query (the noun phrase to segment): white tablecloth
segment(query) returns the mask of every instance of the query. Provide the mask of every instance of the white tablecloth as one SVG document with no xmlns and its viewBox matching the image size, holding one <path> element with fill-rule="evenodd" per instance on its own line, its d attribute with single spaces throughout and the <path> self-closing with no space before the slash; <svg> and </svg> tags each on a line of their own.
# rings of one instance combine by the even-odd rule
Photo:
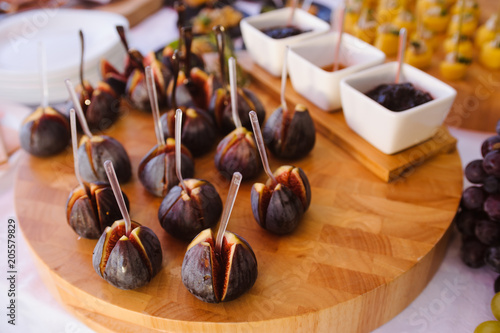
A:
<svg viewBox="0 0 500 333">
<path fill-rule="evenodd" d="M 374 331 L 376 333 L 471 333 L 479 323 L 488 320 L 495 320 L 490 310 L 490 301 L 494 294 L 493 283 L 497 275 L 486 268 L 471 269 L 462 264 L 458 256 L 460 241 L 458 236 L 455 232 L 445 258 L 437 273 L 426 288 L 411 305 L 385 325 Z M 42 282 L 33 262 L 32 255 L 20 231 L 16 233 L 17 256 L 16 317 L 16 326 L 8 324 L 7 312 L 9 284 L 7 270 L 7 220 L 15 216 L 13 197 L 14 178 L 18 153 L 11 158 L 9 170 L 0 170 L 0 332 L 52 332 L 85 333 L 92 331 L 66 311 L 50 293 Z M 163 32 L 175 30 L 175 14 L 166 8 L 131 30 L 129 37 L 130 44 L 145 52 L 166 44 L 176 37 Z M 458 140 L 458 148 L 463 165 L 474 159 L 480 158 L 480 146 L 482 141 L 493 133 L 482 133 L 454 128 L 450 128 L 451 132 Z M 161 33 L 157 36 L 151 33 L 153 27 Z M 495 124 L 491 124 L 492 130 Z"/>
</svg>

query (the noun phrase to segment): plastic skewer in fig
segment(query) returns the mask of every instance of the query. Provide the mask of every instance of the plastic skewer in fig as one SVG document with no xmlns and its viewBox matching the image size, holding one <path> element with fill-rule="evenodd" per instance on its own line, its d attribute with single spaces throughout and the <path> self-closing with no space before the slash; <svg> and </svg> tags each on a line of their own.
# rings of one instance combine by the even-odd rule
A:
<svg viewBox="0 0 500 333">
<path fill-rule="evenodd" d="M 79 30 L 80 43 L 81 49 L 81 55 L 79 72 L 81 87 L 82 85 L 82 95 L 84 98 L 84 103 L 87 105 L 91 104 L 90 103 L 89 97 L 87 92 L 85 88 L 83 76 L 84 56 L 84 38 L 82 30 Z"/>
<path fill-rule="evenodd" d="M 220 253 L 222 245 L 222 242 L 230 217 L 235 201 L 242 178 L 241 173 L 235 172 L 233 174 L 225 204 L 221 219 L 217 233 L 215 247 L 216 252 Z"/>
<path fill-rule="evenodd" d="M 165 144 L 165 140 L 163 132 L 161 125 L 159 108 L 158 104 L 157 93 L 153 75 L 151 67 L 147 66 L 145 70 L 147 89 L 153 116 L 155 133 L 156 135 L 158 147 L 163 147 Z"/>
<path fill-rule="evenodd" d="M 76 118 L 75 111 L 72 107 L 70 110 L 70 122 L 71 130 L 72 146 L 74 161 L 74 167 L 75 175 L 77 179 L 79 184 L 82 188 L 83 189 L 85 189 L 83 182 L 80 175 L 79 163 L 78 156 L 78 148 L 77 135 Z"/>
<path fill-rule="evenodd" d="M 288 18 L 286 26 L 289 27 L 292 25 L 293 20 L 298 3 L 298 0 L 293 0 L 292 3 L 290 16 Z"/>
<path fill-rule="evenodd" d="M 39 61 L 40 78 L 42 89 L 42 94 L 41 107 L 44 109 L 48 107 L 49 106 L 48 91 L 47 75 L 46 64 L 47 63 L 46 58 L 46 51 L 44 43 L 41 41 L 38 43 Z"/>
<path fill-rule="evenodd" d="M 286 47 L 284 55 L 282 71 L 281 82 L 281 88 L 280 97 L 281 105 L 283 110 L 283 114 L 284 114 L 288 111 L 287 106 L 285 94 L 286 92 L 287 74 L 288 76 L 287 69 L 287 56 L 290 48 L 291 47 L 287 46 Z"/>
<path fill-rule="evenodd" d="M 182 188 L 187 194 L 188 192 L 183 179 L 181 169 L 181 162 L 182 158 L 181 149 L 181 144 L 182 122 L 182 110 L 177 108 L 175 115 L 175 152 L 176 170 L 176 174 Z"/>
<path fill-rule="evenodd" d="M 117 202 L 121 213 L 125 222 L 125 236 L 129 237 L 131 230 L 131 221 L 120 186 L 114 169 L 113 164 L 109 159 L 104 162 L 104 167 L 110 184 L 111 186 Z"/>
<path fill-rule="evenodd" d="M 339 5 L 336 11 L 336 29 L 338 36 L 337 41 L 335 47 L 334 62 L 333 71 L 337 71 L 338 70 L 340 61 L 339 62 L 340 48 L 341 46 L 344 27 L 345 6 L 342 4 L 340 5 Z"/>
<path fill-rule="evenodd" d="M 179 51 L 175 50 L 172 56 L 172 63 L 173 71 L 174 75 L 172 83 L 173 84 L 172 88 L 171 103 L 171 108 L 175 110 L 177 107 L 176 94 L 178 77 L 179 75 Z"/>
<path fill-rule="evenodd" d="M 238 128 L 242 127 L 241 121 L 239 117 L 238 110 L 238 103 L 237 105 L 238 100 L 237 87 L 236 66 L 236 62 L 233 56 L 229 60 L 230 88 L 231 98 L 232 114 L 233 120 L 235 124 L 235 127 Z"/>
<path fill-rule="evenodd" d="M 400 81 L 401 76 L 401 72 L 404 60 L 404 55 L 406 47 L 407 32 L 406 28 L 401 28 L 399 33 L 399 37 L 398 58 L 398 63 L 397 72 L 395 80 L 395 82 L 397 85 Z"/>
<path fill-rule="evenodd" d="M 270 168 L 267 155 L 263 138 L 261 130 L 256 112 L 252 110 L 249 113 L 253 130 L 254 135 L 256 140 L 259 153 L 263 164 L 264 170 L 271 180 L 272 180 L 273 184 L 277 184 L 277 181 L 274 176 Z"/>
<path fill-rule="evenodd" d="M 219 57 L 220 70 L 221 76 L 221 80 L 223 88 L 226 89 L 228 83 L 227 82 L 226 71 L 225 66 L 226 68 L 225 54 L 224 49 L 225 51 L 225 29 L 222 25 L 218 25 L 213 28 L 213 30 L 215 34 L 217 46 L 217 50 Z"/>
<path fill-rule="evenodd" d="M 65 79 L 65 83 L 68 91 L 72 100 L 77 113 L 77 115 L 84 133 L 86 135 L 91 139 L 93 136 L 89 128 L 85 117 L 82 108 L 76 95 L 74 87 L 72 83 L 69 79 Z"/>
</svg>

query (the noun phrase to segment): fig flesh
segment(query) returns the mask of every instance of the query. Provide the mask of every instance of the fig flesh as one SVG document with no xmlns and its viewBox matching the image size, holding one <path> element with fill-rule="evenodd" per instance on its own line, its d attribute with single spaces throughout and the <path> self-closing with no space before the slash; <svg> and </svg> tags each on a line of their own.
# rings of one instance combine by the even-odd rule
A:
<svg viewBox="0 0 500 333">
<path fill-rule="evenodd" d="M 60 152 L 66 148 L 70 140 L 70 126 L 67 117 L 52 107 L 38 107 L 34 112 L 24 119 L 19 134 L 21 147 L 26 151 L 34 156 L 43 157 L 54 155 Z"/>
<path fill-rule="evenodd" d="M 281 166 L 273 174 L 277 182 L 275 185 L 270 178 L 266 185 L 259 183 L 254 184 L 251 191 L 251 204 L 254 217 L 258 224 L 263 228 L 275 234 L 288 234 L 295 230 L 299 223 L 304 213 L 309 207 L 311 200 L 311 188 L 307 177 L 301 168 L 290 166 Z"/>
<path fill-rule="evenodd" d="M 66 215 L 68 223 L 79 236 L 91 239 L 98 239 L 101 235 L 106 227 L 112 225 L 115 220 L 121 218 L 121 214 L 112 190 L 108 183 L 98 182 L 96 183 L 84 184 L 85 188 L 79 186 L 72 191 L 68 198 L 66 208 Z M 128 210 L 129 206 L 129 202 L 125 194 L 123 193 Z"/>
<path fill-rule="evenodd" d="M 183 283 L 190 293 L 199 299 L 205 302 L 212 303 L 224 302 L 233 300 L 244 294 L 254 285 L 258 274 L 256 257 L 250 245 L 241 237 L 233 233 L 226 231 L 223 238 L 222 246 L 220 251 L 216 251 L 215 246 L 215 239 L 211 229 L 205 229 L 189 244 L 183 261 L 181 273 Z"/>
<path fill-rule="evenodd" d="M 80 141 L 80 145 L 78 149 L 78 157 L 80 169 L 80 174 L 83 180 L 89 183 L 99 181 L 108 182 L 108 178 L 104 169 L 103 164 L 106 160 L 112 161 L 115 166 L 117 176 L 120 182 L 127 182 L 131 177 L 131 163 L 128 154 L 120 143 L 116 140 L 110 137 L 103 135 L 95 135 L 90 138 L 84 134 Z"/>
<path fill-rule="evenodd" d="M 162 263 L 162 253 L 160 241 L 151 229 L 132 221 L 132 231 L 126 236 L 124 220 L 116 220 L 111 227 L 106 227 L 95 247 L 93 254 L 93 266 L 96 272 L 105 280 L 114 286 L 118 288 L 126 290 L 139 288 L 145 285 L 160 271 Z"/>
<path fill-rule="evenodd" d="M 229 179 L 230 179 L 234 172 L 240 172 L 245 180 L 256 176 L 261 171 L 261 164 L 259 154 L 252 133 L 243 127 L 239 127 L 223 138 L 218 145 L 214 158 L 216 166 L 220 173 Z"/>
<path fill-rule="evenodd" d="M 138 175 L 141 182 L 147 191 L 158 197 L 164 197 L 170 189 L 179 183 L 176 173 L 175 158 L 175 140 L 169 137 L 163 147 L 154 146 L 140 162 L 138 170 Z M 182 146 L 181 151 L 182 157 L 182 175 L 189 178 L 194 176 L 194 162 L 191 154 L 187 148 Z"/>
<path fill-rule="evenodd" d="M 306 107 L 302 105 L 298 104 L 294 110 L 289 109 L 285 112 L 281 106 L 274 111 L 265 124 L 263 128 L 263 135 L 264 141 L 271 153 L 279 158 L 288 159 L 298 159 L 308 154 L 314 147 L 316 134 L 314 123 Z"/>
</svg>

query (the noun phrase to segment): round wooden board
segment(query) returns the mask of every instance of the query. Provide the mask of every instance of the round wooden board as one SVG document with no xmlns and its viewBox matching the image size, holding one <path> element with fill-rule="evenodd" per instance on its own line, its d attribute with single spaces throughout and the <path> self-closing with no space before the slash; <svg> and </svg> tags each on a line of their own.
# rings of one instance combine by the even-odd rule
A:
<svg viewBox="0 0 500 333">
<path fill-rule="evenodd" d="M 139 161 L 155 143 L 152 115 L 124 109 L 125 114 L 108 133 L 122 142 L 130 155 L 134 170 L 134 179 L 121 187 L 131 200 L 131 218 L 152 228 L 160 238 L 164 253 L 163 268 L 150 284 L 137 290 L 127 291 L 116 289 L 100 278 L 92 269 L 91 259 L 96 240 L 79 239 L 65 221 L 65 204 L 69 193 L 77 182 L 73 174 L 71 149 L 51 159 L 40 159 L 25 155 L 20 163 L 15 192 L 16 209 L 21 228 L 34 253 L 44 280 L 63 304 L 91 327 L 102 332 L 157 332 L 163 330 L 171 332 L 218 332 L 251 331 L 266 332 L 291 331 L 368 332 L 383 324 L 402 310 L 423 290 L 441 262 L 445 251 L 451 222 L 459 202 L 462 188 L 462 171 L 458 153 L 441 154 L 410 172 L 408 177 L 389 184 L 383 182 L 335 145 L 318 134 L 315 149 L 305 158 L 294 163 L 306 171 L 312 187 L 312 204 L 294 234 L 280 237 L 270 234 L 258 226 L 252 216 L 250 205 L 250 191 L 253 181 L 244 182 L 241 187 L 228 229 L 241 235 L 251 244 L 258 260 L 259 276 L 253 288 L 239 299 L 224 304 L 206 304 L 193 297 L 181 283 L 181 265 L 187 244 L 171 237 L 158 225 L 157 212 L 161 199 L 152 196 L 145 191 L 135 175 Z M 219 175 L 213 164 L 214 149 L 195 161 L 195 176 L 211 181 L 225 201 L 229 182 Z M 270 99 L 257 87 L 253 87 L 270 112 L 278 105 L 277 101 Z M 271 158 L 272 169 L 285 163 Z M 263 172 L 256 180 L 265 181 L 267 176 Z"/>
</svg>

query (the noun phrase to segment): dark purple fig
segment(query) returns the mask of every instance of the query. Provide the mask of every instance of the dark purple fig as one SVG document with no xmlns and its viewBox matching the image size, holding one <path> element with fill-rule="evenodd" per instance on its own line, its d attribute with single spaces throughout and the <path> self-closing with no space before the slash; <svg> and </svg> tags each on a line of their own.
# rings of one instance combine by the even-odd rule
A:
<svg viewBox="0 0 500 333">
<path fill-rule="evenodd" d="M 108 181 L 103 165 L 106 160 L 112 161 L 115 167 L 117 176 L 120 182 L 127 182 L 131 177 L 131 163 L 128 154 L 120 143 L 113 138 L 103 135 L 95 135 L 90 138 L 84 134 L 80 141 L 80 145 L 78 149 L 78 156 L 80 168 L 80 174 L 83 180 L 90 183 L 99 181 L 106 182 Z"/>
<path fill-rule="evenodd" d="M 208 152 L 215 142 L 216 135 L 216 131 L 212 118 L 204 111 L 195 107 L 180 107 L 183 113 L 182 130 L 182 142 L 189 150 L 192 154 L 196 157 Z M 175 111 L 173 109 L 162 115 L 161 119 L 162 127 L 165 136 L 173 138 L 175 135 Z"/>
<path fill-rule="evenodd" d="M 170 46 L 166 46 L 162 52 L 162 62 L 169 70 L 173 72 L 172 57 L 174 53 L 174 49 Z M 198 68 L 204 71 L 205 69 L 205 63 L 202 56 L 196 53 L 191 52 L 190 68 Z M 181 50 L 179 53 L 180 61 L 180 66 L 181 70 L 185 71 L 185 50 Z"/>
<path fill-rule="evenodd" d="M 289 166 L 282 166 L 273 173 L 277 183 L 274 183 L 270 178 L 266 185 L 259 183 L 254 184 L 251 191 L 251 204 L 254 217 L 258 224 L 263 228 L 275 234 L 285 234 L 290 233 L 296 229 L 304 213 L 309 207 L 311 199 L 311 189 L 308 179 L 303 170 L 297 167 Z"/>
<path fill-rule="evenodd" d="M 91 239 L 96 239 L 100 237 L 106 227 L 111 226 L 114 221 L 121 218 L 121 214 L 112 190 L 109 184 L 100 182 L 95 183 L 84 184 L 85 188 L 79 186 L 72 191 L 68 198 L 66 208 L 66 216 L 69 224 L 79 236 Z M 129 208 L 129 202 L 125 194 L 123 194 L 126 202 L 127 208 Z"/>
<path fill-rule="evenodd" d="M 100 81 L 95 89 L 90 84 L 88 81 L 84 81 L 84 87 L 80 84 L 76 87 L 76 91 L 89 128 L 92 132 L 105 130 L 111 126 L 119 117 L 120 101 L 119 96 L 111 86 L 107 82 Z"/>
<path fill-rule="evenodd" d="M 219 143 L 214 157 L 215 165 L 219 172 L 227 178 L 230 179 L 234 172 L 240 172 L 245 180 L 256 176 L 261 170 L 261 164 L 255 141 L 254 142 L 253 134 L 244 127 L 241 127 L 236 129 L 224 137 Z"/>
<path fill-rule="evenodd" d="M 60 152 L 66 148 L 70 140 L 71 135 L 69 121 L 65 116 L 55 109 L 51 107 L 39 107 L 23 121 L 19 134 L 21 147 L 29 153 L 35 156 L 44 157 L 54 155 Z"/>
<path fill-rule="evenodd" d="M 189 107 L 194 106 L 203 110 L 208 110 L 213 88 L 213 76 L 206 73 L 197 67 L 190 70 L 190 75 L 187 77 L 184 71 L 180 71 L 177 82 L 177 86 L 175 93 L 176 100 L 178 105 Z M 171 80 L 167 89 L 167 93 L 169 100 L 171 100 L 174 88 L 173 87 L 173 80 Z"/>
<path fill-rule="evenodd" d="M 158 273 L 161 268 L 162 262 L 162 253 L 160 241 L 151 229 L 132 221 L 132 231 L 126 236 L 125 227 L 125 223 L 122 219 L 114 222 L 112 226 L 106 228 L 96 245 L 93 254 L 93 266 L 96 272 L 105 280 L 114 286 L 118 288 L 126 290 L 138 288 L 145 285 Z"/>
<path fill-rule="evenodd" d="M 116 95 L 121 96 L 125 93 L 125 90 L 127 81 L 127 77 L 123 74 L 118 72 L 118 70 L 105 59 L 102 59 L 100 63 L 100 71 L 102 79 L 105 82 L 115 91 Z"/>
<path fill-rule="evenodd" d="M 151 150 L 141 161 L 138 168 L 138 175 L 141 182 L 146 189 L 155 196 L 164 197 L 170 189 L 179 183 L 176 173 L 175 164 L 175 140 L 169 137 L 163 147 L 154 146 Z M 183 146 L 181 149 L 182 159 L 182 170 L 181 172 L 184 177 L 191 178 L 194 174 L 194 162 L 188 149 Z"/>
<path fill-rule="evenodd" d="M 161 226 L 170 234 L 178 239 L 187 240 L 191 240 L 204 229 L 209 228 L 217 224 L 222 212 L 222 201 L 217 191 L 214 186 L 205 180 L 193 179 L 185 179 L 184 182 L 187 192 L 179 185 L 172 188 L 165 197 L 162 202 L 159 209 L 158 216 Z"/>
<path fill-rule="evenodd" d="M 151 107 L 146 84 L 144 68 L 150 66 L 154 77 L 159 106 L 164 108 L 167 104 L 166 91 L 167 83 L 169 82 L 171 75 L 170 71 L 159 61 L 155 57 L 154 53 L 150 52 L 143 60 L 143 68 L 141 69 L 137 68 L 133 69 L 128 77 L 126 88 L 126 98 L 132 106 L 141 110 L 147 110 L 151 111 Z"/>
<path fill-rule="evenodd" d="M 222 246 L 220 252 L 216 251 L 215 246 L 215 240 L 211 229 L 206 229 L 199 234 L 188 246 L 183 262 L 181 274 L 183 283 L 190 293 L 202 301 L 210 303 L 214 303 L 230 301 L 240 296 L 250 289 L 255 283 L 258 274 L 256 257 L 250 245 L 241 237 L 233 233 L 226 231 L 224 235 Z"/>
<path fill-rule="evenodd" d="M 233 120 L 231 108 L 231 99 L 228 86 L 227 88 L 220 88 L 216 90 L 211 100 L 209 110 L 215 120 L 217 126 L 225 135 L 236 128 Z M 266 113 L 263 105 L 254 93 L 245 88 L 238 88 L 238 96 L 237 100 L 239 117 L 243 126 L 249 130 L 252 130 L 251 122 L 248 113 L 250 110 L 254 110 L 257 114 L 260 123 L 261 125 L 264 121 Z"/>
<path fill-rule="evenodd" d="M 314 148 L 316 133 L 314 123 L 306 107 L 297 103 L 295 110 L 288 109 L 284 113 L 282 106 L 274 111 L 265 124 L 263 130 L 263 134 L 264 142 L 273 155 L 285 159 L 298 159 L 308 154 Z"/>
</svg>

